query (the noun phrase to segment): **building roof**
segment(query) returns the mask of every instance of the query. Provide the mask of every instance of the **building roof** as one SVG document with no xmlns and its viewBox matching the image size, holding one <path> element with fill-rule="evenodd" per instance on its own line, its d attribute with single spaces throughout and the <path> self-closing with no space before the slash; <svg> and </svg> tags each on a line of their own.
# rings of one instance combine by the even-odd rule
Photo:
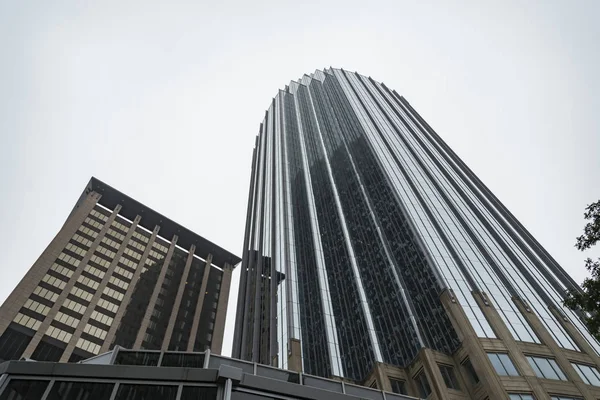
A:
<svg viewBox="0 0 600 400">
<path fill-rule="evenodd" d="M 218 266 L 223 267 L 225 263 L 235 266 L 242 260 L 239 257 L 210 241 L 186 228 L 116 189 L 92 176 L 75 208 L 77 208 L 81 201 L 92 191 L 102 195 L 99 204 L 112 210 L 119 204 L 121 205 L 120 215 L 128 219 L 133 221 L 137 215 L 141 216 L 140 226 L 152 231 L 156 225 L 160 226 L 159 235 L 168 239 L 176 235 L 178 236 L 177 245 L 185 249 L 189 249 L 193 243 L 196 247 L 196 251 L 200 256 L 210 254 L 213 256 L 212 262 Z"/>
</svg>

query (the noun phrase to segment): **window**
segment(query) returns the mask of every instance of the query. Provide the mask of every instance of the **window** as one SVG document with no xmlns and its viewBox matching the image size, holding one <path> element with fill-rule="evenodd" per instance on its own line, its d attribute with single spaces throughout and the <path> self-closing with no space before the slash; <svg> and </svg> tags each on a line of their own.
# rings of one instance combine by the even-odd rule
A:
<svg viewBox="0 0 600 400">
<path fill-rule="evenodd" d="M 460 390 L 460 386 L 454 372 L 453 367 L 445 365 L 438 365 L 438 366 L 447 388 L 453 389 Z"/>
<path fill-rule="evenodd" d="M 538 377 L 547 379 L 562 380 L 568 380 L 558 365 L 554 359 L 539 357 L 527 356 L 526 358 L 531 366 Z"/>
<path fill-rule="evenodd" d="M 463 360 L 462 366 L 464 367 L 466 374 L 469 378 L 471 384 L 475 385 L 479 383 L 480 381 L 470 361 L 471 360 L 467 358 L 464 362 Z"/>
<path fill-rule="evenodd" d="M 177 386 L 149 385 L 121 384 L 118 389 L 115 400 L 132 400 L 153 399 L 155 398 L 165 400 L 174 400 L 177 394 L 178 388 Z"/>
<path fill-rule="evenodd" d="M 54 286 L 60 289 L 64 289 L 65 285 L 66 287 L 66 282 L 55 277 L 50 275 L 45 275 L 42 280 L 50 285 Z"/>
<path fill-rule="evenodd" d="M 389 378 L 390 383 L 391 387 L 393 393 L 402 394 L 408 394 L 406 390 L 406 385 L 405 381 L 392 378 Z"/>
<path fill-rule="evenodd" d="M 68 309 L 81 314 L 85 313 L 85 311 L 87 307 L 84 305 L 69 299 L 66 299 L 63 304 L 63 308 L 64 307 Z"/>
<path fill-rule="evenodd" d="M 583 400 L 583 398 L 577 397 L 566 396 L 556 395 L 551 395 L 551 400 Z"/>
<path fill-rule="evenodd" d="M 98 354 L 101 348 L 101 346 L 84 339 L 80 338 L 77 343 L 76 347 L 94 354 Z"/>
<path fill-rule="evenodd" d="M 27 299 L 26 303 L 25 301 L 24 307 L 43 315 L 46 316 L 50 310 L 50 307 L 47 306 L 36 301 L 29 299 Z"/>
<path fill-rule="evenodd" d="M 532 394 L 513 393 L 509 393 L 509 399 L 512 400 L 535 400 L 535 399 Z"/>
<path fill-rule="evenodd" d="M 46 336 L 47 335 L 64 342 L 67 343 L 69 342 L 72 336 L 72 334 L 70 333 L 53 326 L 49 326 L 49 327 L 46 332 Z"/>
<path fill-rule="evenodd" d="M 105 339 L 107 333 L 108 332 L 104 330 L 95 326 L 87 324 L 84 329 L 84 332 L 103 340 Z"/>
<path fill-rule="evenodd" d="M 56 272 L 69 278 L 72 276 L 73 273 L 74 272 L 69 269 L 65 267 L 55 263 L 54 262 L 50 269 Z"/>
<path fill-rule="evenodd" d="M 51 302 L 55 302 L 56 300 L 59 296 L 57 293 L 50 291 L 47 289 L 39 286 L 34 290 L 34 294 L 51 301 Z"/>
<path fill-rule="evenodd" d="M 18 313 L 14 319 L 13 321 L 16 323 L 32 329 L 37 331 L 40 325 L 41 325 L 41 321 L 37 320 L 33 318 L 20 313 Z"/>
<path fill-rule="evenodd" d="M 420 396 L 424 398 L 428 397 L 431 393 L 431 389 L 426 376 L 424 372 L 421 370 L 414 378 L 417 387 L 419 391 Z"/>
<path fill-rule="evenodd" d="M 56 315 L 55 320 L 69 326 L 73 328 L 76 328 L 79 323 L 79 319 L 73 317 L 69 315 L 65 314 L 59 311 Z"/>
<path fill-rule="evenodd" d="M 589 385 L 600 386 L 600 373 L 597 368 L 583 364 L 571 363 L 571 364 L 575 369 L 583 381 Z"/>
<path fill-rule="evenodd" d="M 32 380 L 11 379 L 0 396 L 0 400 L 14 400 L 37 399 L 41 399 L 49 382 L 50 381 Z"/>
<path fill-rule="evenodd" d="M 97 321 L 106 325 L 111 325 L 114 319 L 110 317 L 95 310 L 91 313 L 91 318 Z"/>
<path fill-rule="evenodd" d="M 109 400 L 115 383 L 82 382 L 77 382 L 57 381 L 54 384 L 48 396 L 48 400 L 73 400 L 84 399 L 105 400 Z"/>
<path fill-rule="evenodd" d="M 117 312 L 119 306 L 113 303 L 101 298 L 98 302 L 97 305 L 109 311 L 116 313 L 116 310 Z"/>
<path fill-rule="evenodd" d="M 70 293 L 77 297 L 89 302 L 93 297 L 93 294 L 89 292 L 77 287 L 73 287 Z"/>
<path fill-rule="evenodd" d="M 519 374 L 507 353 L 487 353 L 490 361 L 499 375 L 508 376 L 519 376 Z"/>
</svg>

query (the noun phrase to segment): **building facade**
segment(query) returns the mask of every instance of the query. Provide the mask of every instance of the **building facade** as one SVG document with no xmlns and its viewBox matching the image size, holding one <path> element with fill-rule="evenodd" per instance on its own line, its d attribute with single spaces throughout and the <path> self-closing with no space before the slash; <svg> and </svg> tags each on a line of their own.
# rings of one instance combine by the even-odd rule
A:
<svg viewBox="0 0 600 400">
<path fill-rule="evenodd" d="M 117 345 L 132 348 L 188 351 L 221 350 L 232 269 L 240 261 L 238 257 L 143 205 L 97 179 L 92 178 L 66 221 L 56 236 L 0 308 L 0 360 L 29 358 L 40 361 L 74 362 L 106 351 Z"/>
<path fill-rule="evenodd" d="M 565 290 L 579 287 L 422 118 L 401 95 L 386 86 L 360 74 L 332 68 L 301 77 L 278 92 L 264 116 L 254 150 L 233 352 L 232 356 L 325 377 L 335 377 L 402 393 L 441 399 L 452 398 L 495 399 L 598 398 L 599 343 L 587 332 L 580 316 L 562 306 Z"/>
<path fill-rule="evenodd" d="M 131 351 L 117 346 L 111 351 L 83 361 L 78 364 L 37 363 L 22 361 L 11 361 L 0 365 L 0 400 L 72 400 L 76 399 L 111 400 L 275 400 L 303 399 L 320 400 L 411 400 L 411 397 L 322 378 L 215 355 L 208 350 L 204 352 L 179 352 L 154 350 Z"/>
</svg>

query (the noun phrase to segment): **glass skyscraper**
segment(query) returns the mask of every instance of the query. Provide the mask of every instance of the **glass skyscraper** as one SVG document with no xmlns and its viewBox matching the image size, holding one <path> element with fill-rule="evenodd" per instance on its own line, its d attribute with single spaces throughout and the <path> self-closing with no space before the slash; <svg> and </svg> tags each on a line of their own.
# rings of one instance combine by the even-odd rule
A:
<svg viewBox="0 0 600 400">
<path fill-rule="evenodd" d="M 332 68 L 306 75 L 277 92 L 260 126 L 254 150 L 233 353 L 235 357 L 325 377 L 335 377 L 392 391 L 443 398 L 454 391 L 470 398 L 596 398 L 600 384 L 600 346 L 583 325 L 581 316 L 561 306 L 565 291 L 579 287 L 422 118 L 403 97 L 385 85 L 360 74 Z"/>
</svg>

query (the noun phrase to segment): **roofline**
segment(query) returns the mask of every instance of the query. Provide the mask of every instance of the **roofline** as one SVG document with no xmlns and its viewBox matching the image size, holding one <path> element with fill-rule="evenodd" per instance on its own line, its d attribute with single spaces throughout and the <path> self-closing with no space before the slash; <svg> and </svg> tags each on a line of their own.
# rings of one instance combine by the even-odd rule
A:
<svg viewBox="0 0 600 400">
<path fill-rule="evenodd" d="M 216 266 L 223 267 L 226 262 L 234 268 L 241 260 L 241 258 L 157 212 L 96 178 L 92 177 L 86 186 L 73 211 L 77 208 L 90 192 L 95 192 L 102 195 L 98 203 L 107 208 L 114 210 L 117 204 L 121 205 L 120 215 L 132 221 L 140 214 L 141 218 L 139 225 L 152 232 L 157 224 L 160 226 L 159 236 L 169 240 L 175 235 L 179 236 L 178 237 L 177 245 L 185 249 L 189 249 L 191 245 L 195 245 L 199 256 L 203 256 L 210 253 L 213 257 L 212 261 Z"/>
</svg>

